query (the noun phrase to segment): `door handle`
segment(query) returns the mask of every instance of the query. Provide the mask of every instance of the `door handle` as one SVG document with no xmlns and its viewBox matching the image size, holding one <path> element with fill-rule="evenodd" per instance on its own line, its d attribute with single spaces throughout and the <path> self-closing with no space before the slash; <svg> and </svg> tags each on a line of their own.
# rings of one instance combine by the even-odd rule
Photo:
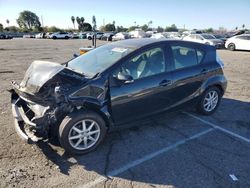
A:
<svg viewBox="0 0 250 188">
<path fill-rule="evenodd" d="M 159 85 L 164 87 L 165 86 L 171 85 L 173 82 L 170 80 L 162 80 L 159 84 Z"/>
</svg>

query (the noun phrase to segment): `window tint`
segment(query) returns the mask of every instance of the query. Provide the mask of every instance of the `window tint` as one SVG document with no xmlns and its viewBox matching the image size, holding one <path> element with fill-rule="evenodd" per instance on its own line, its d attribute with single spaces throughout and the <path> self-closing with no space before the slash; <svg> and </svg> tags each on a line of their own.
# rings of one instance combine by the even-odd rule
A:
<svg viewBox="0 0 250 188">
<path fill-rule="evenodd" d="M 201 36 L 197 35 L 196 34 L 196 39 L 201 40 L 203 39 Z"/>
<path fill-rule="evenodd" d="M 193 48 L 190 48 L 182 46 L 171 46 L 173 54 L 174 62 L 175 69 L 178 69 L 188 67 L 199 64 L 202 60 L 204 56 L 204 52 L 200 50 L 197 50 Z"/>
<path fill-rule="evenodd" d="M 247 36 L 238 36 L 237 39 L 246 40 L 247 40 Z"/>
<path fill-rule="evenodd" d="M 190 35 L 190 38 L 195 39 L 196 38 L 195 35 Z"/>
<path fill-rule="evenodd" d="M 165 64 L 164 53 L 162 49 L 160 48 L 154 48 L 152 49 L 144 52 L 138 55 L 127 61 L 121 66 L 119 70 L 117 70 L 114 76 L 117 76 L 118 72 L 122 72 L 125 74 L 132 75 L 133 79 L 137 79 L 154 75 L 161 73 L 165 71 Z"/>
</svg>

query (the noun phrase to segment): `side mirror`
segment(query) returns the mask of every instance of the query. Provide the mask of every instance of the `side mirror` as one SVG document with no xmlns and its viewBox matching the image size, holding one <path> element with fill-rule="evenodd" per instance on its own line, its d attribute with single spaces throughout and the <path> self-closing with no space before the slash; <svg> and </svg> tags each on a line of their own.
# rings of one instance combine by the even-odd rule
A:
<svg viewBox="0 0 250 188">
<path fill-rule="evenodd" d="M 125 83 L 132 83 L 134 81 L 132 76 L 127 74 L 125 74 L 121 72 L 119 72 L 117 76 L 117 79 Z"/>
</svg>

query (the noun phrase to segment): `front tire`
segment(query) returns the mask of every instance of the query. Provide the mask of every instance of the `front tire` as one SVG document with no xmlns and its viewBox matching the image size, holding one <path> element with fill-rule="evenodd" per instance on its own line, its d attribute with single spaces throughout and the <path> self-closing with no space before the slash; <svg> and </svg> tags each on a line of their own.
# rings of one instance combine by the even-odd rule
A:
<svg viewBox="0 0 250 188">
<path fill-rule="evenodd" d="M 213 87 L 208 88 L 202 95 L 200 100 L 198 104 L 197 105 L 197 111 L 202 114 L 205 115 L 210 115 L 214 113 L 218 107 L 220 103 L 222 96 L 220 89 L 217 87 L 213 86 Z"/>
<path fill-rule="evenodd" d="M 236 50 L 235 49 L 235 44 L 233 43 L 231 43 L 228 45 L 228 49 L 232 51 Z"/>
<path fill-rule="evenodd" d="M 89 152 L 93 150 L 101 143 L 104 138 L 106 134 L 107 130 L 105 123 L 101 116 L 94 112 L 88 111 L 79 111 L 66 116 L 62 122 L 59 127 L 59 140 L 61 145 L 65 150 L 66 151 L 72 154 L 84 154 Z"/>
</svg>

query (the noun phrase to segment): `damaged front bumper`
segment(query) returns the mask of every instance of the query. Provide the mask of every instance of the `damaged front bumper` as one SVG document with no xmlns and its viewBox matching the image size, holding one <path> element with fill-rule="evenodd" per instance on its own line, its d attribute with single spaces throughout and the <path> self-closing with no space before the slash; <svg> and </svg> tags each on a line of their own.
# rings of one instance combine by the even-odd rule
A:
<svg viewBox="0 0 250 188">
<path fill-rule="evenodd" d="M 62 118 L 65 114 L 65 113 L 69 112 L 70 108 L 68 104 L 63 103 L 59 105 L 49 106 L 43 105 L 36 103 L 32 102 L 18 94 L 18 90 L 13 89 L 9 92 L 11 92 L 11 99 L 12 111 L 14 119 L 14 123 L 16 131 L 21 138 L 27 142 L 30 143 L 36 142 L 40 140 L 45 140 L 49 138 L 51 131 L 55 131 L 54 127 L 56 127 Z"/>
<path fill-rule="evenodd" d="M 19 136 L 24 140 L 29 143 L 37 142 L 38 141 L 44 139 L 46 139 L 47 135 L 48 124 L 47 117 L 46 115 L 42 117 L 36 119 L 34 113 L 28 106 L 26 101 L 19 97 L 17 93 L 14 92 L 16 91 L 12 91 L 11 94 L 11 100 L 12 112 L 14 119 L 14 123 L 15 129 Z M 30 117 L 34 116 L 33 118 Z"/>
</svg>

